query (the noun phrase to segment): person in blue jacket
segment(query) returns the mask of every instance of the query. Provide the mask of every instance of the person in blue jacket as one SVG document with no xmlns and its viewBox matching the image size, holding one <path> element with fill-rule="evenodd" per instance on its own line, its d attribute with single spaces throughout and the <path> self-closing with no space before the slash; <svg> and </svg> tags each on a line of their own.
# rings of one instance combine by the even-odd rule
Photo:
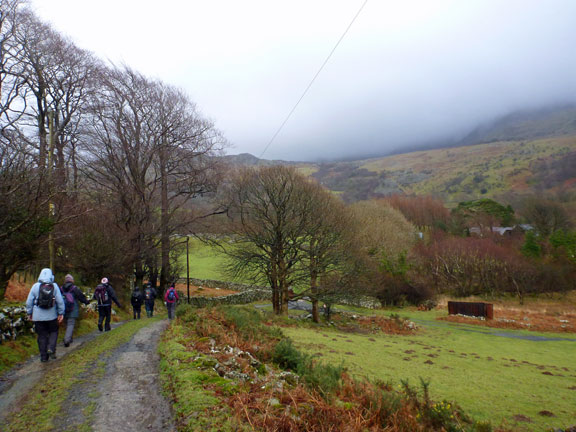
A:
<svg viewBox="0 0 576 432">
<path fill-rule="evenodd" d="M 64 302 L 59 287 L 54 281 L 54 276 L 50 268 L 43 268 L 38 278 L 38 282 L 33 285 L 29 293 L 26 303 L 26 309 L 29 319 L 34 322 L 41 362 L 46 362 L 49 358 L 56 359 L 56 347 L 58 335 L 58 324 L 62 322 L 65 309 Z"/>
</svg>

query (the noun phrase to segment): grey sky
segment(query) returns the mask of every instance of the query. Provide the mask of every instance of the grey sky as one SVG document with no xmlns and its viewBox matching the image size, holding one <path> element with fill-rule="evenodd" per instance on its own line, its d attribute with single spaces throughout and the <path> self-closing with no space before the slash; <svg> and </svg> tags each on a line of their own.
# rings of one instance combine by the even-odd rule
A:
<svg viewBox="0 0 576 432">
<path fill-rule="evenodd" d="M 263 157 L 296 160 L 326 159 L 381 153 L 404 146 L 462 135 L 480 123 L 518 109 L 576 100 L 576 0 L 394 0 L 370 0 L 302 102 Z M 248 152 L 259 156 L 365 0 L 254 1 L 142 0 L 31 0 L 35 12 L 82 47 L 116 63 L 123 62 L 145 74 L 185 89 L 207 117 L 212 118 L 233 146 L 228 153 Z"/>
</svg>

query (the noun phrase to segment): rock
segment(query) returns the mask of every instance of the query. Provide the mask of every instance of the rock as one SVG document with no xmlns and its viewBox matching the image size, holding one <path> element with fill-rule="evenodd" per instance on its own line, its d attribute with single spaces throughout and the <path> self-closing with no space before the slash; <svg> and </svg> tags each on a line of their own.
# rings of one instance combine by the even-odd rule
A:
<svg viewBox="0 0 576 432">
<path fill-rule="evenodd" d="M 281 380 L 285 381 L 287 384 L 292 385 L 297 385 L 299 380 L 299 376 L 291 372 L 286 371 L 282 371 L 278 376 Z"/>
</svg>

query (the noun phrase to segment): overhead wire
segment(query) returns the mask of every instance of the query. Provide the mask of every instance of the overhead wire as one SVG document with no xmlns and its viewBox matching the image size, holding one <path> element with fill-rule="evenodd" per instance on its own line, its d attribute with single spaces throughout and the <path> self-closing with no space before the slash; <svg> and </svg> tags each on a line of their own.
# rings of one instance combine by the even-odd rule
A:
<svg viewBox="0 0 576 432">
<path fill-rule="evenodd" d="M 258 159 L 261 159 L 271 145 L 284 127 L 295 111 L 300 103 L 306 95 L 309 90 L 340 44 L 358 17 L 369 0 L 365 0 L 355 15 L 332 49 L 314 76 L 307 86 L 298 100 L 274 134 L 261 153 Z"/>
</svg>

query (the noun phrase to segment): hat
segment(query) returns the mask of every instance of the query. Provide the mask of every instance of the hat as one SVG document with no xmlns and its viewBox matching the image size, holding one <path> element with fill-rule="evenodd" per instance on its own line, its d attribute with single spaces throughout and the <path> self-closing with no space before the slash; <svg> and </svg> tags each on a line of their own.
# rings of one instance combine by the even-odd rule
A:
<svg viewBox="0 0 576 432">
<path fill-rule="evenodd" d="M 71 274 L 67 274 L 64 279 L 65 283 L 68 282 L 74 283 L 74 279 L 72 275 Z"/>
<path fill-rule="evenodd" d="M 103 278 L 102 278 L 101 282 L 102 284 L 106 284 L 108 283 L 108 279 L 105 277 Z"/>
</svg>

